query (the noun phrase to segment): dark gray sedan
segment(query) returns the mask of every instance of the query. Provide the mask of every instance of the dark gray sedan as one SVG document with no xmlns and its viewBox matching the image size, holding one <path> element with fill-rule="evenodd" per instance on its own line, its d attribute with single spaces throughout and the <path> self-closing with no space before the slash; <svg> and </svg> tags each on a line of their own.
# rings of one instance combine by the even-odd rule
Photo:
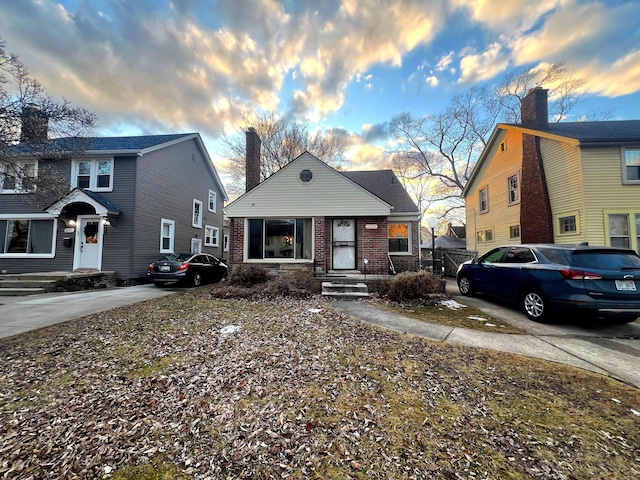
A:
<svg viewBox="0 0 640 480">
<path fill-rule="evenodd" d="M 227 265 L 217 258 L 211 255 L 202 253 L 190 254 L 168 254 L 148 265 L 147 278 L 157 286 L 164 286 L 168 284 L 177 283 L 196 287 L 208 283 L 217 282 L 227 277 L 228 271 Z"/>
</svg>

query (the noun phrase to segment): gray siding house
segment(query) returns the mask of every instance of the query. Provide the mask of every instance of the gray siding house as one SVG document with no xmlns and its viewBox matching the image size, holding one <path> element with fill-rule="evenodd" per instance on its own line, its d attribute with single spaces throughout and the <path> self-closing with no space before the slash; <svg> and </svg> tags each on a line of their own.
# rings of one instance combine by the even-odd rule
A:
<svg viewBox="0 0 640 480">
<path fill-rule="evenodd" d="M 46 172 L 50 168 L 69 178 L 69 193 L 49 206 L 39 207 L 25 200 L 28 193 L 17 187 L 15 182 L 0 170 L 0 272 L 21 273 L 64 271 L 115 271 L 117 280 L 121 283 L 145 277 L 148 264 L 166 253 L 183 252 L 206 252 L 221 258 L 225 258 L 225 242 L 223 226 L 223 206 L 228 197 L 198 132 L 182 134 L 123 137 L 100 137 L 89 139 L 91 146 L 77 158 L 33 160 L 27 157 L 20 161 L 36 171 Z"/>
</svg>

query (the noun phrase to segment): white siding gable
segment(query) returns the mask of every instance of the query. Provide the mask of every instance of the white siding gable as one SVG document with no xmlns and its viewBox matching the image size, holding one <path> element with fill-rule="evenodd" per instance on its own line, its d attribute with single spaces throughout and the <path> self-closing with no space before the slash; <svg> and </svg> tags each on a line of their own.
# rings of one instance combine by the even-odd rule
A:
<svg viewBox="0 0 640 480">
<path fill-rule="evenodd" d="M 390 205 L 350 180 L 334 169 L 307 152 L 306 152 L 279 171 L 229 205 L 226 210 L 227 217 L 251 217 L 255 218 L 274 217 L 285 217 L 290 218 L 306 216 L 388 216 L 391 212 Z M 313 176 L 312 181 L 304 182 L 300 179 L 300 173 L 304 170 L 309 170 Z"/>
</svg>

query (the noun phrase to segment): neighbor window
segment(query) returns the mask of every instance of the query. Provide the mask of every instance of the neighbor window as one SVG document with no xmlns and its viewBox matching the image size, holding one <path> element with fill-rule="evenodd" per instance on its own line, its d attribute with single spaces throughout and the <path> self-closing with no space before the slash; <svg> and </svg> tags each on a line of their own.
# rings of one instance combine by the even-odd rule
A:
<svg viewBox="0 0 640 480">
<path fill-rule="evenodd" d="M 509 238 L 512 239 L 516 239 L 521 237 L 521 232 L 520 225 L 514 225 L 509 227 Z"/>
<path fill-rule="evenodd" d="M 0 162 L 0 193 L 16 193 L 30 191 L 33 181 L 37 175 L 37 163 L 32 161 L 17 161 L 9 163 L 4 163 Z"/>
<path fill-rule="evenodd" d="M 92 160 L 75 161 L 72 166 L 72 186 L 95 191 L 112 191 L 113 187 L 113 159 L 105 160 L 94 159 Z"/>
<path fill-rule="evenodd" d="M 216 212 L 217 208 L 217 195 L 215 191 L 211 190 L 209 190 L 208 201 L 208 210 L 214 213 Z"/>
<path fill-rule="evenodd" d="M 202 209 L 203 203 L 200 201 L 195 199 L 193 200 L 192 221 L 192 226 L 198 228 L 202 228 Z"/>
<path fill-rule="evenodd" d="M 43 255 L 48 256 L 53 255 L 54 243 L 54 220 L 50 219 L 0 219 L 0 255 Z"/>
<path fill-rule="evenodd" d="M 223 237 L 223 251 L 228 252 L 229 250 L 229 236 L 228 234 L 224 234 Z"/>
<path fill-rule="evenodd" d="M 614 247 L 631 248 L 630 239 L 629 216 L 628 214 L 608 214 L 608 222 L 610 245 Z"/>
<path fill-rule="evenodd" d="M 219 241 L 219 228 L 207 225 L 205 228 L 205 246 L 218 247 Z"/>
<path fill-rule="evenodd" d="M 174 244 L 175 222 L 171 220 L 163 219 L 161 221 L 160 251 L 160 253 L 174 253 Z"/>
<path fill-rule="evenodd" d="M 500 144 L 500 152 L 505 152 L 507 149 L 507 141 L 505 138 Z"/>
<path fill-rule="evenodd" d="M 312 239 L 313 231 L 311 218 L 298 218 L 294 219 L 248 219 L 248 259 L 301 259 L 308 260 L 312 259 Z"/>
<path fill-rule="evenodd" d="M 484 230 L 480 230 L 476 232 L 477 239 L 476 239 L 478 243 L 481 243 L 492 242 L 494 237 L 493 234 L 493 230 L 491 229 L 486 229 Z"/>
<path fill-rule="evenodd" d="M 479 205 L 480 213 L 483 213 L 488 212 L 489 208 L 488 203 L 488 187 L 485 187 L 479 190 Z"/>
<path fill-rule="evenodd" d="M 575 215 L 569 215 L 571 216 L 559 217 L 559 234 L 566 234 L 577 233 L 577 224 Z"/>
<path fill-rule="evenodd" d="M 514 204 L 519 203 L 520 199 L 519 192 L 519 175 L 514 175 L 508 178 L 508 200 L 509 204 Z"/>
<path fill-rule="evenodd" d="M 636 183 L 640 183 L 640 148 L 631 148 L 627 149 L 624 149 L 624 162 L 623 169 L 624 167 L 623 177 L 625 182 Z"/>
<path fill-rule="evenodd" d="M 410 253 L 410 227 L 408 223 L 388 223 L 388 234 L 389 254 Z"/>
<path fill-rule="evenodd" d="M 640 213 L 637 213 L 633 216 L 635 216 L 635 220 L 636 238 L 636 250 L 640 255 Z"/>
</svg>

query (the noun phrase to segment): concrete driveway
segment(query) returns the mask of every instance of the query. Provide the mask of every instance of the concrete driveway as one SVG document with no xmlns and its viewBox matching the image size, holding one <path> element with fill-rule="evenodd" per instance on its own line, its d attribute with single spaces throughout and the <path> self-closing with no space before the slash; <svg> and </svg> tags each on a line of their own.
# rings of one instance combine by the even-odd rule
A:
<svg viewBox="0 0 640 480">
<path fill-rule="evenodd" d="M 0 338 L 16 335 L 24 332 L 55 324 L 113 308 L 161 297 L 175 293 L 180 290 L 161 289 L 151 285 L 140 285 L 129 287 L 121 287 L 109 289 L 74 292 L 55 293 L 29 296 L 0 296 Z"/>
</svg>

